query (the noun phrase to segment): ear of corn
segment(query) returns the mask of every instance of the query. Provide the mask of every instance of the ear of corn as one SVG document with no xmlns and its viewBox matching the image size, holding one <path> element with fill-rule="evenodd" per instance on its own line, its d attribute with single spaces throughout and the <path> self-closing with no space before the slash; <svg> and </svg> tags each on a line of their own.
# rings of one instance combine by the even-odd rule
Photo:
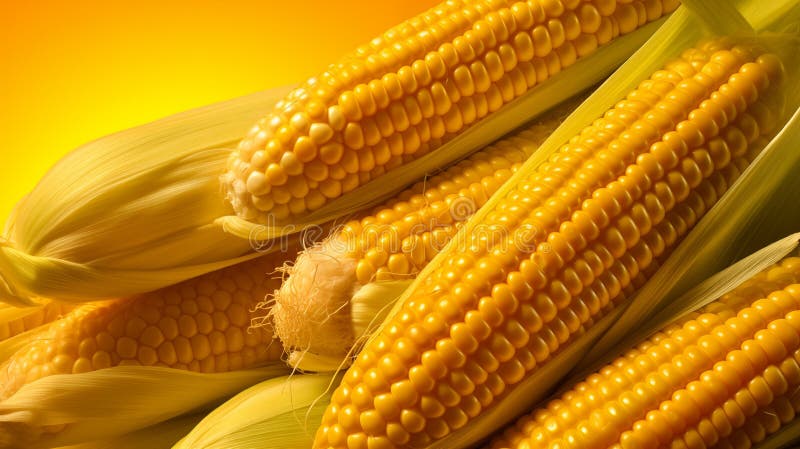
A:
<svg viewBox="0 0 800 449">
<path fill-rule="evenodd" d="M 280 377 L 265 381 L 239 393 L 209 414 L 190 432 L 175 445 L 172 449 L 281 449 L 309 447 L 312 442 L 314 429 L 319 425 L 324 408 L 316 405 L 318 402 L 325 403 L 330 400 L 331 386 L 337 384 L 339 379 L 332 375 L 300 375 Z"/>
<path fill-rule="evenodd" d="M 306 82 L 277 104 L 272 114 L 259 122 L 231 156 L 223 183 L 238 217 L 224 219 L 232 232 L 247 237 L 255 233 L 266 239 L 282 231 L 274 224 L 322 222 L 379 201 L 428 172 L 445 165 L 494 140 L 567 97 L 599 81 L 628 56 L 654 31 L 654 23 L 677 7 L 677 0 L 617 2 L 483 0 L 474 2 L 446 2 L 397 27 Z"/>
<path fill-rule="evenodd" d="M 708 306 L 669 326 L 587 378 L 546 406 L 521 419 L 490 444 L 493 449 L 507 448 L 606 447 L 643 449 L 661 447 L 751 447 L 795 417 L 800 408 L 800 359 L 800 310 L 800 258 L 789 258 L 754 277 Z"/>
<path fill-rule="evenodd" d="M 77 308 L 39 332 L 29 334 L 21 348 L 0 366 L 0 442 L 11 441 L 18 447 L 46 447 L 120 435 L 214 403 L 256 382 L 286 372 L 286 367 L 280 360 L 283 350 L 267 327 L 251 328 L 251 321 L 258 304 L 281 283 L 275 269 L 297 253 L 287 249 L 286 253 L 276 252 L 156 291 L 131 298 L 88 304 Z"/>
<path fill-rule="evenodd" d="M 450 245 L 423 273 L 347 372 L 324 417 L 314 445 L 319 448 L 362 447 L 384 448 L 425 446 L 458 447 L 465 439 L 442 439 L 457 430 L 473 442 L 514 413 L 507 404 L 528 400 L 531 388 L 545 389 L 529 382 L 531 372 L 553 365 L 547 361 L 578 338 L 622 300 L 626 286 L 636 286 L 653 260 L 665 254 L 721 196 L 768 141 L 778 124 L 771 114 L 780 103 L 782 70 L 777 56 L 723 41 L 683 52 L 681 58 L 655 74 L 607 114 L 569 142 L 551 159 L 566 166 L 558 178 L 537 172 L 532 158 L 464 228 L 465 242 Z M 479 224 L 485 226 L 497 223 L 510 230 L 502 246 L 477 232 Z M 696 26 L 686 14 L 669 33 Z M 492 406 L 502 397 L 504 410 Z M 521 381 L 528 389 L 515 388 Z"/>
<path fill-rule="evenodd" d="M 683 1 L 682 5 L 699 17 L 702 17 L 705 25 L 710 27 L 717 33 L 723 35 L 753 33 L 754 29 L 750 23 L 739 10 L 735 2 L 707 2 L 700 0 L 691 0 L 687 1 Z"/>
<path fill-rule="evenodd" d="M 356 341 L 371 328 L 381 322 L 393 303 L 425 265 L 444 247 L 458 230 L 525 161 L 574 105 L 571 101 L 568 106 L 560 108 L 550 117 L 486 148 L 438 174 L 421 181 L 365 216 L 347 223 L 321 244 L 302 252 L 289 271 L 289 277 L 276 292 L 270 314 L 277 335 L 289 352 L 288 362 L 293 366 L 310 371 L 336 370 L 349 360 L 348 354 Z"/>
<path fill-rule="evenodd" d="M 234 143 L 263 108 L 272 105 L 287 89 L 276 89 L 184 113 L 100 139 L 75 150 L 54 166 L 16 208 L 7 225 L 6 235 L 0 239 L 0 301 L 31 305 L 36 297 L 54 297 L 66 302 L 127 296 L 155 289 L 245 260 L 242 256 L 253 252 L 247 242 L 229 235 L 213 221 L 231 210 L 219 196 L 218 177 L 230 151 L 213 148 Z"/>
</svg>

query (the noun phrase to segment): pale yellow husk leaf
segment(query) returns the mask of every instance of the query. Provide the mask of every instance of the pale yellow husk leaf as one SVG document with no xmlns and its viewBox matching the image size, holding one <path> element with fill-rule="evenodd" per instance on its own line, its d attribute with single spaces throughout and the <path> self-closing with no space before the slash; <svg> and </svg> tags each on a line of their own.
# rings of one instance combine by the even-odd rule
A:
<svg viewBox="0 0 800 449">
<path fill-rule="evenodd" d="M 340 379 L 331 374 L 308 374 L 280 377 L 263 382 L 240 393 L 209 414 L 185 437 L 172 448 L 177 449 L 297 449 L 311 447 L 314 433 L 321 420 L 325 405 L 329 402 L 331 392 Z"/>
<path fill-rule="evenodd" d="M 68 446 L 63 446 L 57 449 L 169 449 L 196 426 L 204 417 L 205 413 L 199 413 L 179 417 L 136 431 L 116 437 Z"/>
<path fill-rule="evenodd" d="M 31 449 L 48 448 L 118 437 L 186 414 L 209 409 L 245 388 L 267 379 L 287 374 L 290 370 L 281 362 L 255 369 L 213 374 L 208 374 L 158 367 L 120 366 L 79 374 L 54 375 L 42 378 L 24 386 L 12 396 L 0 403 L 0 447 L 12 449 Z"/>
<path fill-rule="evenodd" d="M 179 114 L 102 138 L 74 150 L 55 165 L 17 206 L 7 223 L 5 234 L 0 240 L 0 301 L 29 305 L 38 297 L 49 297 L 67 301 L 78 301 L 127 296 L 155 289 L 245 260 L 253 253 L 249 242 L 227 234 L 214 220 L 231 213 L 220 192 L 218 177 L 224 170 L 229 151 L 224 148 L 235 144 L 258 117 L 288 92 L 290 88 L 278 88 Z"/>
</svg>

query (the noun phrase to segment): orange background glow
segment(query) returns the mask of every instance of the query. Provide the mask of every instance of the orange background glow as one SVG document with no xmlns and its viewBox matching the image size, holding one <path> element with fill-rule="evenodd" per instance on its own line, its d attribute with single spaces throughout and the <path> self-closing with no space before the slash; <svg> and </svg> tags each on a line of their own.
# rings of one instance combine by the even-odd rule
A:
<svg viewBox="0 0 800 449">
<path fill-rule="evenodd" d="M 0 132 L 2 139 L 0 158 L 0 223 L 4 222 L 15 202 L 28 191 L 56 160 L 78 145 L 107 134 L 185 110 L 272 87 L 299 82 L 323 69 L 327 64 L 395 24 L 436 4 L 435 0 L 339 1 L 307 0 L 274 1 L 172 0 L 141 0 L 133 2 L 39 0 L 35 2 L 0 2 Z"/>
</svg>

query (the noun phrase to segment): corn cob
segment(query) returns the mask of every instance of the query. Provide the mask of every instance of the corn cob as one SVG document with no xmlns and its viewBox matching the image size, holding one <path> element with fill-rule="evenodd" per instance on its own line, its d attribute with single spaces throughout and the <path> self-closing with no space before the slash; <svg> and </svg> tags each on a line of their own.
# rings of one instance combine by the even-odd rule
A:
<svg viewBox="0 0 800 449">
<path fill-rule="evenodd" d="M 337 232 L 320 245 L 309 249 L 300 254 L 295 265 L 289 269 L 289 278 L 276 293 L 270 313 L 277 334 L 286 348 L 298 351 L 290 353 L 288 360 L 293 366 L 300 366 L 298 357 L 305 361 L 312 355 L 325 354 L 332 362 L 331 369 L 337 369 L 356 340 L 363 333 L 353 327 L 359 320 L 354 300 L 364 304 L 364 313 L 371 322 L 374 313 L 392 302 L 393 298 L 385 289 L 361 298 L 359 294 L 367 284 L 411 279 L 443 248 L 457 231 L 522 164 L 558 124 L 558 118 L 532 126 L 473 155 L 443 172 L 416 184 L 362 218 L 348 222 Z M 313 370 L 320 371 L 321 365 L 317 364 Z"/>
<path fill-rule="evenodd" d="M 281 220 L 319 209 L 329 201 L 430 152 L 461 131 L 622 34 L 626 34 L 675 10 L 678 0 L 633 0 L 629 2 L 573 0 L 534 0 L 527 2 L 503 0 L 450 0 L 392 29 L 294 90 L 252 129 L 229 159 L 223 184 L 236 213 L 242 218 L 266 224 L 269 216 Z"/>
<path fill-rule="evenodd" d="M 630 448 L 643 449 L 660 447 L 687 448 L 750 448 L 795 417 L 800 408 L 800 311 L 800 258 L 788 258 L 780 263 L 762 272 L 705 308 L 668 327 L 623 355 L 541 409 L 522 418 L 489 445 L 492 449 L 511 448 Z"/>
<path fill-rule="evenodd" d="M 286 254 L 277 252 L 140 296 L 78 307 L 51 325 L 0 367 L 0 398 L 8 398 L 24 385 L 50 375 L 80 373 L 124 365 L 159 366 L 207 373 L 246 369 L 280 358 L 282 349 L 267 327 L 251 329 L 251 315 L 259 302 L 281 284 L 272 273 L 287 258 Z"/>
<path fill-rule="evenodd" d="M 384 448 L 425 446 L 464 426 L 505 395 L 608 307 L 616 304 L 619 291 L 689 231 L 690 227 L 711 207 L 755 155 L 777 122 L 769 94 L 778 95 L 783 68 L 777 56 L 721 40 L 684 52 L 681 59 L 665 66 L 553 156 L 551 170 L 523 173 L 506 196 L 482 216 L 481 227 L 498 226 L 507 233 L 499 240 L 472 228 L 467 241 L 442 255 L 442 263 L 412 291 L 405 303 L 358 356 L 335 393 L 315 439 L 315 448 Z"/>
</svg>

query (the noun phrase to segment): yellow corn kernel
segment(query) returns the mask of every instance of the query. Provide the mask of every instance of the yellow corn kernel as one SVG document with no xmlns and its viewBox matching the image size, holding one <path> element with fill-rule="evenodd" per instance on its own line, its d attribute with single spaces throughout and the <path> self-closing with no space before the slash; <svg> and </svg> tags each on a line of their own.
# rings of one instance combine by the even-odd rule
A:
<svg viewBox="0 0 800 449">
<path fill-rule="evenodd" d="M 666 67 L 556 152 L 550 162 L 525 173 L 483 218 L 480 227 L 504 229 L 502 239 L 474 230 L 461 243 L 443 254 L 437 269 L 415 287 L 403 305 L 356 358 L 335 394 L 316 436 L 315 448 L 376 447 L 423 447 L 464 426 L 504 395 L 514 394 L 514 386 L 546 362 L 573 337 L 618 303 L 620 292 L 657 259 L 670 250 L 709 209 L 748 164 L 748 153 L 775 126 L 756 114 L 773 93 L 778 96 L 782 67 L 777 57 L 749 47 L 718 48 L 700 47 L 692 53 L 693 59 L 703 55 L 701 64 L 680 64 L 680 71 Z M 389 394 L 398 404 L 399 414 L 384 414 L 372 405 L 355 403 L 353 393 L 364 388 L 374 397 Z M 400 361 L 394 348 L 401 344 L 415 355 Z M 470 389 L 455 389 L 454 380 L 467 378 L 473 383 Z M 414 424 L 404 428 L 403 415 L 415 416 Z M 399 424 L 405 432 L 388 432 Z"/>
<path fill-rule="evenodd" d="M 678 0 L 637 0 L 624 4 L 583 0 L 571 2 L 540 0 L 529 2 L 483 0 L 474 2 L 448 1 L 394 28 L 312 78 L 278 102 L 270 115 L 259 122 L 231 156 L 223 183 L 239 217 L 264 223 L 269 215 L 283 219 L 317 209 L 343 193 L 402 165 L 378 157 L 387 147 L 406 164 L 432 150 L 471 125 L 613 39 L 676 9 Z M 304 181 L 325 181 L 332 172 L 341 171 L 359 175 L 352 188 L 320 196 L 317 201 L 295 202 L 288 208 L 272 198 L 280 186 Z M 329 171 L 309 170 L 317 161 Z"/>
<path fill-rule="evenodd" d="M 160 366 L 202 372 L 222 372 L 254 367 L 280 357 L 282 349 L 266 326 L 251 328 L 254 307 L 280 285 L 280 278 L 273 273 L 287 257 L 284 253 L 277 252 L 140 296 L 78 307 L 53 323 L 36 338 L 19 350 L 0 367 L 1 398 L 7 398 L 24 385 L 48 375 L 78 373 L 122 365 Z"/>
<path fill-rule="evenodd" d="M 524 417 L 493 440 L 489 446 L 493 449 L 503 449 L 535 447 L 545 449 L 572 447 L 590 448 L 639 449 L 662 447 L 700 447 L 733 448 L 751 447 L 792 419 L 800 409 L 800 361 L 797 356 L 800 345 L 800 258 L 789 258 L 755 276 L 707 307 L 668 327 L 623 355 L 544 407 Z"/>
</svg>

